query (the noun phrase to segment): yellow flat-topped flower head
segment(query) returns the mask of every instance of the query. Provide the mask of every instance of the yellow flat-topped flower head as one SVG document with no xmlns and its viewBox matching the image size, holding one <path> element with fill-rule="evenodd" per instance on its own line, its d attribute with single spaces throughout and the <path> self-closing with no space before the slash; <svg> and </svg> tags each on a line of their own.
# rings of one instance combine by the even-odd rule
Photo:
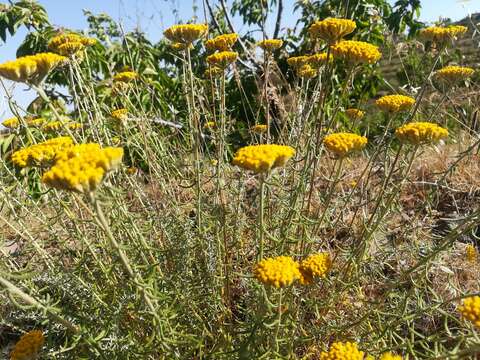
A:
<svg viewBox="0 0 480 360">
<path fill-rule="evenodd" d="M 395 134 L 400 141 L 411 144 L 416 145 L 431 143 L 437 142 L 444 138 L 448 137 L 448 130 L 439 126 L 436 124 L 428 122 L 413 122 L 402 126 L 396 130 Z"/>
<path fill-rule="evenodd" d="M 451 85 L 464 81 L 471 77 L 475 71 L 471 67 L 453 66 L 447 66 L 435 72 L 435 76 L 440 80 Z"/>
<path fill-rule="evenodd" d="M 71 137 L 58 137 L 53 139 L 52 139 L 20 149 L 12 154 L 12 162 L 17 166 L 22 167 L 33 166 L 46 167 L 52 165 L 57 159 L 59 154 L 66 149 L 74 145 Z"/>
<path fill-rule="evenodd" d="M 349 19 L 333 18 L 327 18 L 327 19 L 313 23 L 308 30 L 311 37 L 317 39 L 321 39 L 325 41 L 330 44 L 332 44 L 343 38 L 345 36 L 351 33 L 356 29 L 356 25 L 355 21 Z"/>
<path fill-rule="evenodd" d="M 178 25 L 175 25 L 167 29 L 164 33 L 165 37 L 169 40 L 173 42 L 186 44 L 190 44 L 199 39 L 205 36 L 208 30 L 208 25 L 204 24 L 182 24 Z"/>
<path fill-rule="evenodd" d="M 10 360 L 33 360 L 37 358 L 45 340 L 42 331 L 38 330 L 32 330 L 23 335 L 20 339 L 15 345 L 10 355 Z"/>
<path fill-rule="evenodd" d="M 434 42 L 440 44 L 444 44 L 448 42 L 452 42 L 456 40 L 467 32 L 468 28 L 464 26 L 454 25 L 443 27 L 436 26 L 430 27 L 420 30 L 419 34 L 423 39 Z"/>
<path fill-rule="evenodd" d="M 464 318 L 468 320 L 473 323 L 476 327 L 480 327 L 480 296 L 472 296 L 464 299 L 461 306 L 458 307 L 458 310 Z"/>
<path fill-rule="evenodd" d="M 37 84 L 46 77 L 49 72 L 68 58 L 52 53 L 39 53 L 39 54 L 21 57 L 15 60 L 6 62 L 0 65 L 0 76 L 12 81 L 19 82 L 24 82 L 33 84 Z"/>
<path fill-rule="evenodd" d="M 122 109 L 117 109 L 112 111 L 111 113 L 111 117 L 121 122 L 125 121 L 127 119 L 128 115 L 128 110 L 124 108 L 120 108 Z"/>
<path fill-rule="evenodd" d="M 303 78 L 308 78 L 306 79 L 312 78 L 318 75 L 318 70 L 308 64 L 306 64 L 298 68 L 296 72 L 298 77 Z"/>
<path fill-rule="evenodd" d="M 251 131 L 258 134 L 262 134 L 266 132 L 267 132 L 268 128 L 267 125 L 263 124 L 256 124 L 258 125 L 254 125 L 251 129 Z"/>
<path fill-rule="evenodd" d="M 61 34 L 54 37 L 49 41 L 48 46 L 50 50 L 61 55 L 69 57 L 75 55 L 87 47 L 97 44 L 95 39 L 85 37 L 74 33 L 69 34 Z"/>
<path fill-rule="evenodd" d="M 45 123 L 42 127 L 42 131 L 43 130 L 47 132 L 56 132 L 60 130 L 66 129 L 75 130 L 81 129 L 83 127 L 81 123 L 69 121 L 71 120 L 67 118 L 64 119 L 66 120 L 58 121 L 53 121 Z"/>
<path fill-rule="evenodd" d="M 307 64 L 317 69 L 319 68 L 327 63 L 327 59 L 328 54 L 324 52 L 325 53 L 318 53 L 308 56 Z M 330 53 L 329 59 L 328 61 L 331 62 L 333 61 L 333 57 Z"/>
<path fill-rule="evenodd" d="M 262 145 L 254 145 L 243 147 L 237 151 L 233 159 L 232 164 L 240 167 L 244 169 L 259 173 L 267 172 L 277 167 L 283 167 L 290 158 L 295 155 L 295 150 L 289 146 L 270 144 L 264 144 Z"/>
<path fill-rule="evenodd" d="M 170 43 L 170 47 L 174 50 L 177 51 L 181 51 L 194 48 L 192 47 L 194 46 L 190 43 L 185 43 L 173 42 L 174 43 Z"/>
<path fill-rule="evenodd" d="M 272 52 L 282 47 L 283 43 L 283 40 L 277 39 L 266 39 L 257 43 L 257 47 L 258 46 L 262 49 L 267 52 Z"/>
<path fill-rule="evenodd" d="M 379 360 L 402 360 L 402 356 L 394 354 L 390 352 L 386 352 L 388 353 L 384 353 L 380 356 Z"/>
<path fill-rule="evenodd" d="M 92 143 L 73 146 L 58 154 L 56 164 L 42 176 L 42 181 L 49 186 L 54 188 L 85 193 L 94 191 L 102 181 L 106 173 L 114 169 L 121 163 L 123 155 L 123 149 L 111 147 L 101 148 L 99 144 Z"/>
<path fill-rule="evenodd" d="M 309 59 L 309 56 L 305 56 L 301 55 L 303 56 L 297 56 L 288 58 L 287 61 L 288 64 L 295 69 L 297 69 L 304 65 L 308 63 Z"/>
<path fill-rule="evenodd" d="M 41 118 L 27 118 L 26 121 L 27 126 L 32 127 L 39 127 L 43 125 L 46 121 L 46 120 L 47 119 L 39 117 Z"/>
<path fill-rule="evenodd" d="M 216 127 L 216 123 L 213 121 L 209 121 L 205 123 L 203 127 L 205 128 L 203 129 L 212 129 Z"/>
<path fill-rule="evenodd" d="M 212 66 L 224 69 L 236 61 L 238 57 L 238 53 L 230 51 L 221 51 L 223 52 L 218 52 L 208 56 L 207 58 L 207 62 Z"/>
<path fill-rule="evenodd" d="M 330 347 L 328 352 L 322 352 L 319 359 L 322 360 L 364 360 L 364 352 L 360 351 L 357 344 L 353 342 L 334 342 Z"/>
<path fill-rule="evenodd" d="M 380 98 L 376 100 L 376 104 L 381 110 L 394 113 L 403 111 L 407 111 L 415 104 L 415 99 L 409 96 L 401 95 L 395 94 L 397 95 L 387 95 Z"/>
<path fill-rule="evenodd" d="M 18 127 L 20 123 L 18 118 L 16 117 L 11 117 L 13 118 L 9 118 L 3 121 L 2 124 L 3 126 L 8 128 L 13 129 Z"/>
<path fill-rule="evenodd" d="M 205 45 L 208 51 L 212 52 L 217 51 L 231 51 L 233 45 L 237 42 L 238 38 L 238 34 L 234 33 L 230 33 L 232 34 L 225 34 L 217 36 L 215 38 L 207 40 L 205 43 Z"/>
<path fill-rule="evenodd" d="M 348 41 L 341 41 L 335 44 L 331 48 L 332 52 L 335 58 L 342 59 L 349 63 L 356 65 L 361 64 L 374 64 L 381 58 L 381 54 L 378 47 L 369 43 L 358 41 L 346 40 Z"/>
<path fill-rule="evenodd" d="M 138 78 L 138 73 L 133 71 L 123 71 L 116 74 L 115 74 L 113 78 L 114 82 L 128 83 L 133 81 Z"/>
<path fill-rule="evenodd" d="M 366 137 L 351 133 L 334 133 L 328 135 L 324 138 L 323 142 L 327 149 L 340 158 L 344 158 L 352 153 L 357 151 L 361 151 L 366 145 L 368 141 Z"/>
<path fill-rule="evenodd" d="M 299 269 L 301 274 L 300 281 L 301 284 L 306 285 L 313 283 L 314 277 L 325 277 L 331 267 L 332 263 L 329 253 L 317 253 L 319 254 L 310 255 L 306 258 L 300 262 L 300 266 Z"/>
<path fill-rule="evenodd" d="M 471 244 L 468 244 L 466 247 L 465 252 L 467 261 L 474 263 L 477 261 L 478 256 L 478 252 L 475 246 Z"/>
<path fill-rule="evenodd" d="M 279 257 L 263 259 L 254 266 L 254 275 L 256 279 L 265 285 L 270 285 L 278 288 L 290 285 L 296 280 L 300 278 L 299 264 L 290 257 L 286 256 L 277 256 Z"/>
<path fill-rule="evenodd" d="M 365 116 L 365 112 L 356 108 L 350 108 L 345 110 L 345 113 L 350 120 L 360 120 Z"/>
</svg>

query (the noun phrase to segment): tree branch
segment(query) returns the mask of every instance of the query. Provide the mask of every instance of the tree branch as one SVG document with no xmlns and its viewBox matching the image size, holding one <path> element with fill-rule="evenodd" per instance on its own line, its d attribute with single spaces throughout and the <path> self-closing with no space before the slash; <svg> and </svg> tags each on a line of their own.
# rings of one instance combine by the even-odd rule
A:
<svg viewBox="0 0 480 360">
<path fill-rule="evenodd" d="M 281 20 L 283 13 L 283 8 L 284 10 L 283 4 L 283 0 L 278 0 L 278 6 L 277 15 L 274 33 L 273 36 L 274 39 L 278 38 L 278 37 L 280 30 L 281 24 Z"/>
</svg>

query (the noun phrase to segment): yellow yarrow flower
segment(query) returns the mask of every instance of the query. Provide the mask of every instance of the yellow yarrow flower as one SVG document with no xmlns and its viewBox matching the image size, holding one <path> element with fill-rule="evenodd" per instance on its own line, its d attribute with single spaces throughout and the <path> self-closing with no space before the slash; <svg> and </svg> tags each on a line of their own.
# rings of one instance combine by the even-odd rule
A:
<svg viewBox="0 0 480 360">
<path fill-rule="evenodd" d="M 46 119 L 39 117 L 41 118 L 30 118 L 26 119 L 26 124 L 29 126 L 34 127 L 38 127 L 42 125 L 46 122 Z"/>
<path fill-rule="evenodd" d="M 138 78 L 138 73 L 137 73 L 133 71 L 125 71 L 115 74 L 113 78 L 114 82 L 128 83 L 133 81 Z"/>
<path fill-rule="evenodd" d="M 111 117 L 121 122 L 125 121 L 127 118 L 128 114 L 128 110 L 124 108 L 120 108 L 122 109 L 113 110 L 111 113 Z"/>
<path fill-rule="evenodd" d="M 279 39 L 266 39 L 257 43 L 257 47 L 258 46 L 262 49 L 267 52 L 272 52 L 282 47 L 283 43 L 283 41 Z"/>
<path fill-rule="evenodd" d="M 300 262 L 300 266 L 299 269 L 301 274 L 300 281 L 301 284 L 306 285 L 312 284 L 315 277 L 325 277 L 331 267 L 332 263 L 329 253 L 317 253 L 319 254 L 310 255 L 306 258 Z"/>
<path fill-rule="evenodd" d="M 213 121 L 209 121 L 205 123 L 204 126 L 205 129 L 212 129 L 216 127 L 216 123 Z"/>
<path fill-rule="evenodd" d="M 478 252 L 475 246 L 471 244 L 468 244 L 466 247 L 465 251 L 466 253 L 466 257 L 469 262 L 474 263 L 477 261 L 478 256 Z"/>
<path fill-rule="evenodd" d="M 238 53 L 230 51 L 221 51 L 223 52 L 218 52 L 208 56 L 207 58 L 207 62 L 212 66 L 224 69 L 236 61 L 238 57 Z"/>
<path fill-rule="evenodd" d="M 75 122 L 68 122 L 68 120 L 64 120 L 66 121 L 52 121 L 47 123 L 42 126 L 42 130 L 49 132 L 53 132 L 67 128 L 71 130 L 75 130 L 80 129 L 83 127 L 81 123 Z"/>
<path fill-rule="evenodd" d="M 42 180 L 48 186 L 60 189 L 85 193 L 94 191 L 102 181 L 106 173 L 114 169 L 121 163 L 123 155 L 123 149 L 110 147 L 105 148 L 101 148 L 99 144 L 91 143 L 73 146 L 58 154 L 58 160 L 52 168 L 43 175 Z"/>
<path fill-rule="evenodd" d="M 403 95 L 386 95 L 376 100 L 376 104 L 381 110 L 394 113 L 402 111 L 406 111 L 410 109 L 413 105 L 415 103 L 415 99 L 411 97 Z"/>
<path fill-rule="evenodd" d="M 199 39 L 203 37 L 207 33 L 208 29 L 208 25 L 204 24 L 183 24 L 179 25 L 175 25 L 167 29 L 164 33 L 165 37 L 173 42 L 186 44 L 190 44 Z"/>
<path fill-rule="evenodd" d="M 234 33 L 230 33 L 232 34 L 225 34 L 217 36 L 215 38 L 207 40 L 205 43 L 207 50 L 212 52 L 217 51 L 230 51 L 235 43 L 237 42 L 238 38 L 238 34 Z"/>
<path fill-rule="evenodd" d="M 453 84 L 464 81 L 473 75 L 475 70 L 469 67 L 455 66 L 447 66 L 435 72 L 436 77 L 441 80 L 448 83 Z"/>
<path fill-rule="evenodd" d="M 10 360 L 32 360 L 37 358 L 45 340 L 42 331 L 38 330 L 32 330 L 23 335 L 20 339 L 15 345 L 10 355 Z"/>
<path fill-rule="evenodd" d="M 410 143 L 416 145 L 424 144 L 428 143 L 437 142 L 442 139 L 448 137 L 448 130 L 437 125 L 437 124 L 426 122 L 412 122 L 398 128 L 395 133 L 397 137 L 400 141 Z"/>
<path fill-rule="evenodd" d="M 450 40 L 450 41 L 454 41 L 460 36 L 466 33 L 468 28 L 464 26 L 452 25 L 453 26 L 441 27 L 435 26 L 422 29 L 419 33 L 421 37 L 427 40 L 441 44 L 443 44 Z"/>
<path fill-rule="evenodd" d="M 345 110 L 345 113 L 349 119 L 354 120 L 360 120 L 365 116 L 365 112 L 361 110 L 354 108 L 350 108 Z"/>
<path fill-rule="evenodd" d="M 365 42 L 359 41 L 355 41 L 349 40 L 347 41 L 342 41 L 337 43 L 331 47 L 332 52 L 335 58 L 342 59 L 352 64 L 358 65 L 359 64 L 374 64 L 381 58 L 381 54 L 377 46 Z"/>
<path fill-rule="evenodd" d="M 308 56 L 307 63 L 314 68 L 319 68 L 327 63 L 327 53 L 323 52 L 325 53 L 319 53 Z M 333 57 L 331 54 L 328 61 L 331 62 L 333 61 Z"/>
<path fill-rule="evenodd" d="M 323 142 L 327 149 L 333 153 L 339 158 L 343 158 L 349 155 L 353 152 L 357 151 L 361 151 L 366 145 L 368 141 L 366 137 L 351 133 L 334 133 L 329 135 L 325 136 Z"/>
<path fill-rule="evenodd" d="M 299 68 L 309 62 L 309 56 L 294 56 L 296 57 L 291 57 L 287 59 L 287 63 L 292 67 L 295 68 Z"/>
<path fill-rule="evenodd" d="M 287 286 L 291 284 L 301 276 L 299 269 L 299 264 L 290 257 L 286 256 L 277 256 L 279 257 L 263 259 L 254 266 L 254 275 L 256 279 L 265 285 L 270 285 L 278 288 Z"/>
<path fill-rule="evenodd" d="M 170 43 L 170 46 L 173 50 L 178 51 L 185 50 L 193 48 L 193 45 L 190 43 L 188 44 L 176 42 L 172 42 L 174 43 Z"/>
<path fill-rule="evenodd" d="M 16 82 L 26 82 L 34 84 L 38 84 L 50 71 L 67 59 L 68 58 L 52 53 L 41 53 L 34 55 L 21 57 L 15 60 L 6 62 L 0 65 L 0 76 Z"/>
<path fill-rule="evenodd" d="M 316 76 L 317 76 L 318 72 L 317 69 L 316 69 L 311 66 L 307 64 L 304 65 L 297 69 L 297 76 L 301 77 L 302 78 L 312 78 Z"/>
<path fill-rule="evenodd" d="M 379 359 L 380 360 L 402 360 L 402 356 L 394 354 L 390 352 L 389 352 L 382 354 Z"/>
<path fill-rule="evenodd" d="M 457 307 L 459 311 L 463 317 L 473 323 L 475 326 L 480 327 L 480 296 L 472 296 L 464 299 L 461 306 Z"/>
<path fill-rule="evenodd" d="M 323 40 L 330 44 L 332 44 L 336 42 L 345 36 L 351 33 L 356 29 L 356 25 L 355 21 L 347 19 L 333 18 L 328 18 L 321 21 L 317 21 L 313 24 L 312 24 L 308 30 L 311 37 L 314 38 L 318 38 Z"/>
<path fill-rule="evenodd" d="M 15 165 L 20 167 L 35 166 L 45 167 L 51 165 L 56 160 L 59 153 L 72 146 L 74 141 L 69 137 L 58 137 L 53 139 L 52 139 L 20 149 L 12 154 L 12 161 Z"/>
<path fill-rule="evenodd" d="M 91 38 L 84 37 L 80 35 L 76 34 L 62 34 L 54 37 L 49 41 L 48 45 L 49 49 L 61 55 L 66 56 L 70 56 L 75 55 L 89 46 L 92 46 L 96 44 L 96 40 Z"/>
<path fill-rule="evenodd" d="M 232 164 L 247 170 L 250 170 L 256 173 L 260 173 L 267 172 L 275 168 L 284 166 L 291 157 L 295 155 L 295 150 L 289 146 L 270 144 L 265 144 L 261 145 L 254 145 L 243 147 L 237 151 L 233 159 Z"/>
<path fill-rule="evenodd" d="M 18 127 L 20 123 L 18 118 L 14 117 L 10 118 L 9 118 L 3 121 L 2 124 L 3 126 L 8 128 L 13 129 Z"/>
<path fill-rule="evenodd" d="M 267 125 L 263 124 L 256 124 L 258 125 L 254 125 L 251 129 L 251 131 L 255 133 L 260 134 L 267 132 L 268 128 Z"/>
<path fill-rule="evenodd" d="M 334 342 L 330 347 L 328 352 L 322 352 L 319 359 L 322 360 L 364 360 L 364 352 L 360 351 L 357 344 L 353 342 Z"/>
</svg>

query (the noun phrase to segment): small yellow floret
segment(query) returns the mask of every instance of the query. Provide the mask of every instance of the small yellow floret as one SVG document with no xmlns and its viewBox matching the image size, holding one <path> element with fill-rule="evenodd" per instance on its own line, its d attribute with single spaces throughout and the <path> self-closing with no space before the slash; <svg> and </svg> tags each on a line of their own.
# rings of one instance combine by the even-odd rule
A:
<svg viewBox="0 0 480 360">
<path fill-rule="evenodd" d="M 313 283 L 313 279 L 316 277 L 325 277 L 331 267 L 332 263 L 329 253 L 319 253 L 317 254 L 311 255 L 306 258 L 300 262 L 300 267 L 299 269 L 301 273 L 300 282 L 301 284 L 306 285 Z"/>
<path fill-rule="evenodd" d="M 480 296 L 472 296 L 464 299 L 461 306 L 457 307 L 459 311 L 463 317 L 473 323 L 475 326 L 480 327 Z"/>
<path fill-rule="evenodd" d="M 272 52 L 282 47 L 283 43 L 283 41 L 279 39 L 265 39 L 267 40 L 263 40 L 257 43 L 257 45 L 265 51 L 268 52 Z"/>
<path fill-rule="evenodd" d="M 13 129 L 18 127 L 20 123 L 18 118 L 14 117 L 10 118 L 9 118 L 3 121 L 2 124 L 3 126 L 8 128 Z"/>
<path fill-rule="evenodd" d="M 353 152 L 362 150 L 366 145 L 368 141 L 366 137 L 351 133 L 336 133 L 325 136 L 323 142 L 327 149 L 336 155 L 337 157 L 342 158 L 347 156 Z"/>
<path fill-rule="evenodd" d="M 218 52 L 208 56 L 207 58 L 207 62 L 212 66 L 224 69 L 225 68 L 236 61 L 238 57 L 238 53 L 230 51 L 221 51 L 223 52 Z"/>
<path fill-rule="evenodd" d="M 328 18 L 321 21 L 317 21 L 311 25 L 308 31 L 313 38 L 318 38 L 323 40 L 330 44 L 332 44 L 336 42 L 345 36 L 351 33 L 356 29 L 356 25 L 355 21 L 347 19 L 333 18 Z"/>
<path fill-rule="evenodd" d="M 205 123 L 204 126 L 205 129 L 212 129 L 216 127 L 216 123 L 213 121 L 209 121 Z"/>
<path fill-rule="evenodd" d="M 138 78 L 138 73 L 137 73 L 133 71 L 124 71 L 114 75 L 113 80 L 116 82 L 128 83 L 133 81 Z"/>
<path fill-rule="evenodd" d="M 412 122 L 398 128 L 395 133 L 397 137 L 400 141 L 409 143 L 417 145 L 428 143 L 437 142 L 442 139 L 448 137 L 448 130 L 437 125 L 437 124 L 426 122 Z"/>
<path fill-rule="evenodd" d="M 204 24 L 185 24 L 183 25 L 175 25 L 167 29 L 164 33 L 165 37 L 171 41 L 174 42 L 186 44 L 190 44 L 199 39 L 203 37 L 207 33 L 208 29 L 208 25 Z"/>
<path fill-rule="evenodd" d="M 474 263 L 477 261 L 478 256 L 478 252 L 475 246 L 471 244 L 468 244 L 465 249 L 467 261 Z"/>
<path fill-rule="evenodd" d="M 291 57 L 287 59 L 287 63 L 292 67 L 297 69 L 306 64 L 309 62 L 309 56 L 294 56 L 296 57 Z"/>
<path fill-rule="evenodd" d="M 262 145 L 253 145 L 244 147 L 238 150 L 235 155 L 232 164 L 236 165 L 244 169 L 253 171 L 253 172 L 258 173 L 267 172 L 275 168 L 284 166 L 291 157 L 295 155 L 295 150 L 289 146 L 270 144 L 264 144 Z"/>
<path fill-rule="evenodd" d="M 254 125 L 251 129 L 251 131 L 255 133 L 260 134 L 267 132 L 268 126 L 264 124 L 256 124 L 258 125 Z"/>
<path fill-rule="evenodd" d="M 376 104 L 381 110 L 394 113 L 402 111 L 406 111 L 410 109 L 413 105 L 415 103 L 415 99 L 411 97 L 403 95 L 387 95 L 380 98 L 376 101 Z"/>
<path fill-rule="evenodd" d="M 217 36 L 215 38 L 207 40 L 205 43 L 207 50 L 212 52 L 217 51 L 230 51 L 235 43 L 236 43 L 238 39 L 238 35 L 236 33 L 232 33 L 230 34 L 225 34 Z"/>
<path fill-rule="evenodd" d="M 286 256 L 277 256 L 279 257 L 263 259 L 254 266 L 254 275 L 257 280 L 266 285 L 271 285 L 277 288 L 287 286 L 291 284 L 301 276 L 299 269 L 299 264 L 290 257 Z"/>
<path fill-rule="evenodd" d="M 17 151 L 12 154 L 12 161 L 15 165 L 20 167 L 35 166 L 45 167 L 51 165 L 57 158 L 59 153 L 72 146 L 73 142 L 70 137 L 58 137 L 38 144 L 32 145 Z"/>
<path fill-rule="evenodd" d="M 382 354 L 379 359 L 380 360 L 402 360 L 402 356 L 394 354 L 390 352 L 389 352 Z"/>
<path fill-rule="evenodd" d="M 115 110 L 114 109 L 111 113 L 111 117 L 121 122 L 126 120 L 127 119 L 128 111 L 127 109 L 123 108 Z"/>
<path fill-rule="evenodd" d="M 365 112 L 361 110 L 354 108 L 350 108 L 345 110 L 345 113 L 349 119 L 354 120 L 358 120 L 362 119 L 365 115 Z"/>
<path fill-rule="evenodd" d="M 328 352 L 322 352 L 319 359 L 322 360 L 364 360 L 364 352 L 360 351 L 357 344 L 352 342 L 334 342 L 330 347 Z"/>
<path fill-rule="evenodd" d="M 348 62 L 352 64 L 372 64 L 377 62 L 381 58 L 381 54 L 377 46 L 365 42 L 359 41 L 353 41 L 349 40 L 339 42 L 332 46 L 331 50 L 335 58 L 343 59 Z"/>
<path fill-rule="evenodd" d="M 23 335 L 20 339 L 15 345 L 10 355 L 10 360 L 29 360 L 36 359 L 43 345 L 45 340 L 41 330 L 32 330 Z"/>
<path fill-rule="evenodd" d="M 308 64 L 306 64 L 297 69 L 297 76 L 299 76 L 301 78 L 307 78 L 307 79 L 315 77 L 318 73 L 317 69 L 314 68 Z"/>
</svg>

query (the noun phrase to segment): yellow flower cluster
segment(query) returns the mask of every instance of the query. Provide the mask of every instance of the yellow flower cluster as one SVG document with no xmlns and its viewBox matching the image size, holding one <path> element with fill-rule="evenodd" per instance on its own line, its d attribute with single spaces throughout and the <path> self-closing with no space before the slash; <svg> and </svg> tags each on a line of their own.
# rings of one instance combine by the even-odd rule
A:
<svg viewBox="0 0 480 360">
<path fill-rule="evenodd" d="M 182 24 L 180 25 L 175 25 L 165 30 L 164 34 L 166 38 L 173 42 L 185 44 L 190 44 L 199 39 L 203 37 L 207 33 L 208 29 L 208 24 Z"/>
<path fill-rule="evenodd" d="M 360 351 L 357 344 L 352 342 L 334 342 L 330 347 L 328 352 L 321 352 L 319 359 L 322 360 L 364 360 L 364 352 Z"/>
<path fill-rule="evenodd" d="M 283 43 L 283 41 L 279 39 L 266 39 L 257 43 L 258 46 L 262 49 L 267 52 L 272 52 L 282 47 Z"/>
<path fill-rule="evenodd" d="M 223 69 L 224 69 L 236 61 L 238 57 L 238 53 L 237 52 L 227 51 L 221 51 L 223 52 L 218 52 L 208 56 L 207 58 L 207 62 L 211 65 L 218 68 Z"/>
<path fill-rule="evenodd" d="M 306 285 L 313 283 L 314 277 L 325 277 L 331 267 L 332 263 L 329 253 L 317 253 L 319 254 L 310 255 L 306 258 L 300 262 L 300 266 L 299 269 L 301 274 L 300 281 L 301 284 Z"/>
<path fill-rule="evenodd" d="M 345 110 L 345 113 L 349 119 L 354 120 L 358 120 L 362 119 L 365 115 L 365 112 L 361 110 L 354 108 L 350 108 Z"/>
<path fill-rule="evenodd" d="M 72 146 L 73 142 L 70 137 L 57 137 L 38 144 L 32 145 L 17 151 L 12 154 L 12 162 L 19 167 L 34 166 L 39 166 L 43 167 L 51 165 L 51 163 L 55 161 L 59 153 Z"/>
<path fill-rule="evenodd" d="M 124 71 L 114 75 L 113 80 L 116 82 L 128 83 L 133 81 L 138 78 L 138 73 L 137 73 L 133 71 Z"/>
<path fill-rule="evenodd" d="M 77 122 L 57 121 L 53 121 L 45 124 L 42 128 L 45 131 L 50 132 L 54 132 L 63 129 L 67 128 L 71 130 L 75 130 L 80 129 L 82 128 L 82 124 Z"/>
<path fill-rule="evenodd" d="M 64 34 L 58 35 L 52 38 L 48 44 L 49 49 L 61 55 L 66 56 L 72 56 L 85 49 L 86 47 L 95 45 L 97 40 L 90 38 L 84 37 L 80 35 L 71 33 L 73 34 Z"/>
<path fill-rule="evenodd" d="M 456 39 L 467 32 L 468 28 L 464 26 L 452 25 L 453 26 L 441 27 L 434 26 L 432 27 L 428 27 L 420 31 L 420 36 L 427 40 L 439 43 L 444 43 L 450 40 L 452 41 Z"/>
<path fill-rule="evenodd" d="M 389 352 L 382 354 L 379 359 L 380 360 L 402 360 L 402 356 L 394 354 L 390 352 Z"/>
<path fill-rule="evenodd" d="M 437 142 L 442 139 L 448 137 L 448 130 L 437 125 L 437 124 L 426 122 L 413 122 L 402 126 L 396 130 L 396 134 L 397 138 L 403 142 L 407 142 L 416 145 L 434 142 Z"/>
<path fill-rule="evenodd" d="M 256 124 L 258 125 L 254 125 L 251 129 L 252 132 L 259 134 L 267 132 L 267 125 L 263 124 Z"/>
<path fill-rule="evenodd" d="M 266 285 L 271 285 L 277 288 L 287 286 L 291 284 L 301 276 L 299 268 L 299 264 L 290 257 L 286 256 L 277 256 L 279 257 L 263 259 L 254 266 L 254 275 L 257 280 Z"/>
<path fill-rule="evenodd" d="M 74 191 L 85 193 L 94 191 L 101 182 L 104 176 L 107 172 L 116 168 L 121 162 L 123 155 L 123 149 L 110 147 L 102 148 L 98 144 L 92 143 L 73 146 L 58 154 L 58 159 L 53 167 L 43 175 L 42 181 L 49 186 L 59 189 Z"/>
<path fill-rule="evenodd" d="M 335 58 L 343 59 L 348 62 L 352 64 L 372 64 L 376 62 L 381 58 L 381 54 L 377 46 L 365 42 L 359 41 L 355 41 L 349 40 L 339 42 L 332 46 L 331 50 Z"/>
<path fill-rule="evenodd" d="M 34 127 L 38 127 L 44 124 L 46 121 L 45 119 L 40 117 L 41 118 L 30 118 L 26 119 L 26 124 L 29 126 Z"/>
<path fill-rule="evenodd" d="M 13 118 L 9 118 L 3 121 L 2 124 L 3 126 L 12 129 L 17 128 L 19 125 L 19 119 L 15 117 L 11 117 Z"/>
<path fill-rule="evenodd" d="M 252 171 L 256 173 L 268 172 L 274 168 L 284 166 L 291 157 L 295 155 L 295 150 L 289 146 L 270 144 L 265 144 L 261 145 L 254 145 L 243 147 L 237 151 L 233 159 L 232 164 L 236 165 L 244 169 Z"/>
<path fill-rule="evenodd" d="M 236 33 L 232 33 L 230 34 L 225 34 L 217 36 L 215 38 L 207 40 L 205 43 L 207 50 L 212 52 L 217 51 L 230 51 L 235 43 L 236 43 L 238 39 L 238 35 Z"/>
<path fill-rule="evenodd" d="M 15 345 L 10 355 L 10 360 L 27 360 L 36 359 L 43 345 L 45 340 L 42 331 L 38 330 L 32 330 L 23 335 L 20 339 Z"/>
<path fill-rule="evenodd" d="M 305 56 L 303 55 L 301 56 L 291 57 L 287 59 L 287 63 L 292 67 L 297 69 L 306 64 L 309 62 L 309 56 Z"/>
<path fill-rule="evenodd" d="M 55 67 L 66 60 L 68 58 L 52 53 L 40 53 L 35 55 L 21 57 L 15 60 L 6 62 L 0 65 L 0 76 L 13 81 L 20 82 L 29 82 L 36 85 L 39 82 Z"/>
<path fill-rule="evenodd" d="M 315 68 L 319 68 L 327 63 L 327 53 L 323 52 L 324 53 L 318 53 L 308 56 L 308 57 L 307 61 L 309 65 Z M 330 53 L 329 60 L 329 62 L 333 61 L 333 57 Z"/>
<path fill-rule="evenodd" d="M 215 128 L 216 124 L 214 121 L 209 121 L 205 123 L 204 126 L 205 129 L 211 129 Z"/>
<path fill-rule="evenodd" d="M 474 71 L 473 69 L 468 67 L 454 66 L 446 66 L 436 72 L 436 77 L 448 83 L 453 84 L 459 82 L 464 81 L 473 75 Z"/>
<path fill-rule="evenodd" d="M 127 109 L 123 108 L 115 110 L 114 109 L 111 113 L 111 117 L 121 122 L 125 121 L 127 119 L 128 111 Z"/>
<path fill-rule="evenodd" d="M 472 263 L 475 263 L 478 257 L 478 252 L 475 246 L 471 244 L 468 244 L 465 249 L 466 255 L 467 260 Z"/>
<path fill-rule="evenodd" d="M 317 69 L 314 68 L 308 64 L 306 64 L 298 68 L 296 72 L 298 77 L 305 78 L 311 78 L 315 77 L 318 73 Z"/>
<path fill-rule="evenodd" d="M 462 316 L 474 324 L 475 326 L 480 327 L 480 296 L 472 296 L 464 299 L 462 305 L 458 307 L 458 309 Z"/>
<path fill-rule="evenodd" d="M 355 21 L 347 19 L 335 18 L 328 18 L 321 21 L 317 21 L 311 25 L 308 31 L 313 38 L 318 38 L 323 40 L 330 44 L 332 44 L 336 42 L 345 36 L 351 33 L 356 29 L 356 25 Z"/>
<path fill-rule="evenodd" d="M 337 157 L 342 158 L 347 156 L 353 152 L 362 150 L 366 145 L 368 141 L 366 137 L 351 133 L 335 133 L 325 136 L 323 142 L 327 149 L 336 155 Z"/>
<path fill-rule="evenodd" d="M 413 105 L 415 103 L 415 99 L 411 97 L 403 95 L 387 95 L 380 98 L 376 101 L 376 104 L 381 110 L 394 113 L 402 111 L 406 111 L 410 109 Z"/>
</svg>

